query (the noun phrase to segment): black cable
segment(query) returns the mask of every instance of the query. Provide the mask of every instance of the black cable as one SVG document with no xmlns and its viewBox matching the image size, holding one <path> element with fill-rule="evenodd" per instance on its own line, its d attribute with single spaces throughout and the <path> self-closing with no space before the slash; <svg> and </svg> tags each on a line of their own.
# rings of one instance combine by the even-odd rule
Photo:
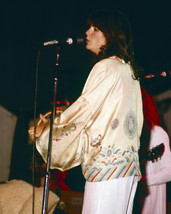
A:
<svg viewBox="0 0 171 214">
<path fill-rule="evenodd" d="M 32 169 L 32 177 L 33 193 L 32 209 L 32 214 L 34 214 L 35 198 L 35 160 L 36 162 L 35 155 L 35 150 L 36 152 L 35 145 L 35 134 L 36 128 L 34 130 L 34 135 L 33 148 L 33 152 L 32 157 L 33 155 L 32 166 L 33 164 Z M 34 127 L 36 127 L 36 118 L 37 104 L 37 98 L 38 82 L 38 72 L 39 58 L 40 56 L 41 46 L 38 51 L 37 59 L 36 68 L 36 78 L 35 82 L 36 80 L 35 90 L 35 94 L 34 109 Z"/>
</svg>

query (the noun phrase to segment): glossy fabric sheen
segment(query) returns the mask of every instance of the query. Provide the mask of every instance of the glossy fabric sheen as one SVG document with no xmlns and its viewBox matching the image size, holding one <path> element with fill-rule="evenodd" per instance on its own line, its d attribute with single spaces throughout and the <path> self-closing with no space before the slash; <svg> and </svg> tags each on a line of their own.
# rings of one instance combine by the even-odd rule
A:
<svg viewBox="0 0 171 214">
<path fill-rule="evenodd" d="M 132 79 L 133 74 L 131 66 L 122 60 L 115 57 L 111 57 L 100 61 L 93 67 L 86 82 L 81 95 L 69 108 L 62 113 L 60 118 L 55 118 L 54 122 L 52 144 L 52 149 L 51 168 L 57 168 L 63 171 L 72 168 L 81 164 L 84 177 L 89 181 L 100 181 L 130 176 L 141 176 L 139 165 L 138 151 L 140 144 L 139 140 L 142 128 L 143 120 L 142 105 L 142 101 L 139 81 Z M 37 148 L 46 161 L 49 135 L 49 123 L 45 128 L 42 134 L 37 140 Z"/>
</svg>

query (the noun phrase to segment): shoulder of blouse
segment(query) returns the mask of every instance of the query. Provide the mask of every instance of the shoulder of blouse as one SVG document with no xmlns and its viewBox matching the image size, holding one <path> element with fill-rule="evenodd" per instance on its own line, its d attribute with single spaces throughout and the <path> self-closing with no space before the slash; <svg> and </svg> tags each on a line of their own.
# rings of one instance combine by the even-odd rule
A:
<svg viewBox="0 0 171 214">
<path fill-rule="evenodd" d="M 127 63 L 123 60 L 125 59 L 122 59 L 116 56 L 111 56 L 107 58 L 105 58 L 96 63 L 109 63 L 114 62 L 112 63 L 116 62 L 114 63 L 125 64 L 130 64 L 128 63 Z"/>
<path fill-rule="evenodd" d="M 129 66 L 129 63 L 125 63 L 125 61 L 124 60 L 119 58 L 115 56 L 111 56 L 111 57 L 106 58 L 99 61 L 94 65 L 93 69 L 108 69 L 110 70 L 114 68 L 119 69 L 127 67 L 128 64 Z"/>
</svg>

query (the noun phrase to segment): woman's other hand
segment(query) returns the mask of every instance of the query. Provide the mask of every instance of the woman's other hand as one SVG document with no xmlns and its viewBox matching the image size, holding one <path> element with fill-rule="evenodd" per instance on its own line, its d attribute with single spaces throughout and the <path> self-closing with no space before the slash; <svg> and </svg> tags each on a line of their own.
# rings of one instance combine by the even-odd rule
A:
<svg viewBox="0 0 171 214">
<path fill-rule="evenodd" d="M 40 113 L 40 117 L 41 123 L 35 127 L 30 127 L 28 131 L 29 136 L 33 141 L 35 137 L 36 138 L 40 136 L 44 128 L 47 123 L 48 120 L 41 114 Z"/>
</svg>

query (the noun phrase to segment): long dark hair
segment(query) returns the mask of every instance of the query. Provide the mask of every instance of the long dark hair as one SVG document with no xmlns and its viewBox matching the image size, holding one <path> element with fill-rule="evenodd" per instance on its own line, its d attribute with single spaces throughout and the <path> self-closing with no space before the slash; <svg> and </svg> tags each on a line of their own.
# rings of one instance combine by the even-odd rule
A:
<svg viewBox="0 0 171 214">
<path fill-rule="evenodd" d="M 117 11 L 116 11 L 99 10 L 94 12 L 89 15 L 88 19 L 88 23 L 90 26 L 92 25 L 96 27 L 103 32 L 106 39 L 107 43 L 104 47 L 101 47 L 101 50 L 98 56 L 101 59 L 109 57 L 114 55 L 122 59 L 127 63 L 130 63 L 134 70 L 134 73 L 135 79 L 140 79 L 142 69 L 138 67 L 135 63 L 134 58 L 134 54 L 133 39 L 132 30 L 129 22 L 126 16 L 123 12 Z"/>
</svg>

